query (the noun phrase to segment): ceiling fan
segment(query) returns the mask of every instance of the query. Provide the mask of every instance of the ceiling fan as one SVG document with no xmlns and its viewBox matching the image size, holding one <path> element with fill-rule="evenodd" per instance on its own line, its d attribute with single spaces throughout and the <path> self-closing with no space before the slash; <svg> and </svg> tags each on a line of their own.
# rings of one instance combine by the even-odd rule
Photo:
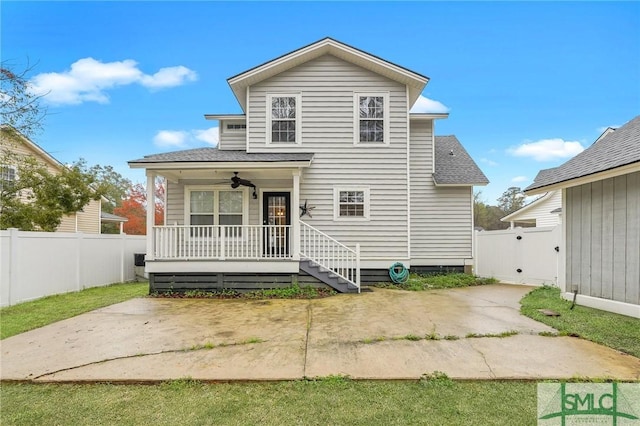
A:
<svg viewBox="0 0 640 426">
<path fill-rule="evenodd" d="M 251 180 L 240 178 L 238 175 L 239 172 L 234 172 L 234 176 L 230 178 L 230 186 L 234 189 L 239 188 L 237 187 L 243 186 L 253 188 L 253 199 L 257 199 L 256 187 L 257 186 L 250 181 Z M 225 183 L 229 182 L 228 179 L 224 181 L 216 182 L 218 183 Z"/>
<path fill-rule="evenodd" d="M 239 186 L 243 186 L 250 187 L 255 189 L 257 187 L 252 182 L 246 179 L 243 179 L 238 176 L 238 172 L 234 172 L 234 176 L 231 178 L 232 184 L 231 182 L 231 187 L 235 189 L 239 187 Z"/>
</svg>

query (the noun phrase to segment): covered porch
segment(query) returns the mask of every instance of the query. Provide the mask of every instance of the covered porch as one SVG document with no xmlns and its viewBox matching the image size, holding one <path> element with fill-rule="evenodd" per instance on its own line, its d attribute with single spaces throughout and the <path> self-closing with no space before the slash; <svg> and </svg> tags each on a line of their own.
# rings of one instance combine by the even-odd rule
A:
<svg viewBox="0 0 640 426">
<path fill-rule="evenodd" d="M 166 180 L 165 220 L 163 225 L 155 225 L 153 211 L 147 213 L 146 273 L 159 275 L 198 274 L 200 279 L 221 274 L 239 274 L 258 276 L 262 274 L 296 274 L 312 266 L 311 274 L 326 283 L 329 278 L 356 286 L 359 281 L 359 250 L 347 247 L 326 234 L 300 220 L 300 184 L 305 168 L 311 166 L 312 154 L 251 154 L 235 151 L 219 151 L 211 148 L 198 150 L 201 157 L 223 159 L 229 161 L 170 161 L 161 154 L 144 158 L 130 163 L 132 167 L 144 167 L 146 171 L 148 205 L 155 205 L 154 182 L 159 175 Z"/>
</svg>

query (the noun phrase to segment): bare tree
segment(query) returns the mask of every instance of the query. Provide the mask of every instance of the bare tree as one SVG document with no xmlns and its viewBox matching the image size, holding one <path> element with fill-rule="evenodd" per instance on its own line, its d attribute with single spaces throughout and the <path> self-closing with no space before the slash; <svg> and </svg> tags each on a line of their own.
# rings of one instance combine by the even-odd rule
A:
<svg viewBox="0 0 640 426">
<path fill-rule="evenodd" d="M 18 71 L 16 70 L 17 66 L 7 61 L 3 61 L 0 67 L 0 117 L 2 125 L 9 125 L 24 135 L 30 137 L 42 130 L 42 123 L 47 113 L 46 107 L 41 104 L 41 99 L 47 94 L 39 94 L 34 91 L 32 85 L 29 81 L 28 76 L 33 70 L 35 66 L 30 64 L 28 59 L 26 65 Z"/>
</svg>

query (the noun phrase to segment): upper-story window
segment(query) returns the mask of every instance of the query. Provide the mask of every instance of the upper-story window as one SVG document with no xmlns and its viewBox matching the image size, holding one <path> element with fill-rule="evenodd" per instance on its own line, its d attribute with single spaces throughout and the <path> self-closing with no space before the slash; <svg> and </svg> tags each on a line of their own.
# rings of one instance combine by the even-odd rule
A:
<svg viewBox="0 0 640 426">
<path fill-rule="evenodd" d="M 389 114 L 387 93 L 355 93 L 355 105 L 356 109 L 355 118 L 355 144 L 389 144 L 388 118 Z"/>
<path fill-rule="evenodd" d="M 4 165 L 0 165 L 0 181 L 7 181 L 5 182 L 14 181 L 16 178 L 16 169 L 14 166 Z"/>
<path fill-rule="evenodd" d="M 0 165 L 0 189 L 2 189 L 5 185 L 9 184 L 7 187 L 10 187 L 10 183 L 16 181 L 17 176 L 16 175 L 16 169 L 14 166 L 6 165 Z"/>
<path fill-rule="evenodd" d="M 272 94 L 267 97 L 268 107 L 267 116 L 268 130 L 267 128 L 268 138 L 268 142 L 274 144 L 300 144 L 300 94 Z"/>
</svg>

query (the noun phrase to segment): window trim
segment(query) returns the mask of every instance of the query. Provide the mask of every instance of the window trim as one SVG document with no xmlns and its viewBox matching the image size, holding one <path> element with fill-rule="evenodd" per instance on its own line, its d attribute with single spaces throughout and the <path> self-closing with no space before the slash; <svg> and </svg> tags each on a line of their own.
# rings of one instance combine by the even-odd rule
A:
<svg viewBox="0 0 640 426">
<path fill-rule="evenodd" d="M 333 188 L 333 209 L 334 221 L 370 221 L 370 188 L 367 186 L 339 186 Z M 360 191 L 364 192 L 364 212 L 362 217 L 354 216 L 340 216 L 340 191 Z"/>
<path fill-rule="evenodd" d="M 389 92 L 354 92 L 354 103 L 353 118 L 354 120 L 353 124 L 354 130 L 354 145 L 371 146 L 376 147 L 390 145 L 390 129 L 389 131 L 390 116 L 389 99 L 390 95 Z M 379 97 L 383 97 L 384 106 L 383 107 L 383 142 L 360 142 L 360 120 L 359 111 L 360 105 L 359 101 L 360 97 L 366 97 L 364 96 Z"/>
<path fill-rule="evenodd" d="M 266 107 L 265 111 L 266 119 L 266 144 L 269 145 L 283 147 L 297 145 L 301 145 L 301 95 L 298 91 L 293 93 L 269 93 L 266 97 Z M 271 107 L 273 98 L 278 98 L 280 97 L 291 97 L 295 98 L 296 105 L 295 130 L 295 142 L 272 142 L 272 120 Z"/>
<path fill-rule="evenodd" d="M 18 180 L 18 170 L 16 166 L 11 164 L 0 164 L 0 181 L 2 177 L 1 175 L 2 171 L 1 169 L 4 168 L 8 169 L 13 171 L 13 179 L 10 179 L 10 181 L 14 182 Z"/>
<path fill-rule="evenodd" d="M 191 226 L 190 219 L 191 214 L 190 205 L 190 195 L 192 191 L 213 191 L 214 193 L 213 226 L 219 226 L 219 192 L 226 191 L 241 192 L 243 197 L 242 200 L 242 226 L 245 226 L 249 224 L 249 191 L 247 187 L 235 189 L 230 188 L 228 185 L 184 185 L 184 226 Z M 244 236 L 240 238 L 245 238 Z"/>
</svg>

